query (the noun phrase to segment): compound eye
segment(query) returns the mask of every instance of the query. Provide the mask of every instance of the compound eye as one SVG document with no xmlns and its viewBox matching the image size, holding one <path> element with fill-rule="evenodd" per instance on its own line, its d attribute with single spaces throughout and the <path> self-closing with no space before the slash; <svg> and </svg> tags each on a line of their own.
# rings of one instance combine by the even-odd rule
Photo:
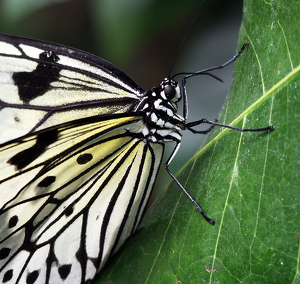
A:
<svg viewBox="0 0 300 284">
<path fill-rule="evenodd" d="M 170 85 L 166 85 L 164 89 L 164 92 L 167 98 L 169 99 L 173 99 L 176 95 L 176 90 L 174 86 Z"/>
</svg>

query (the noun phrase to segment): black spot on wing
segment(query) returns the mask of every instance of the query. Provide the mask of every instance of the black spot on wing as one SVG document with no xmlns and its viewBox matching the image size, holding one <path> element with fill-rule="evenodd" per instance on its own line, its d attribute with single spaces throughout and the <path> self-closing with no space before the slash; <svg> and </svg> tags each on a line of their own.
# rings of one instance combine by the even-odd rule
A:
<svg viewBox="0 0 300 284">
<path fill-rule="evenodd" d="M 11 249 L 6 247 L 5 247 L 1 249 L 0 252 L 0 259 L 5 259 L 10 253 Z"/>
<path fill-rule="evenodd" d="M 74 211 L 73 205 L 68 206 L 65 210 L 65 216 L 67 216 L 67 217 L 71 215 Z"/>
<path fill-rule="evenodd" d="M 9 221 L 8 227 L 11 228 L 15 226 L 17 225 L 15 224 L 17 224 L 19 220 L 17 215 L 15 215 L 11 217 Z"/>
<path fill-rule="evenodd" d="M 60 276 L 63 280 L 67 278 L 71 270 L 71 266 L 73 265 L 69 264 L 65 264 L 67 265 L 63 265 L 58 268 L 58 271 Z"/>
<path fill-rule="evenodd" d="M 36 143 L 31 147 L 21 152 L 20 152 L 11 158 L 8 162 L 9 163 L 16 166 L 18 170 L 19 170 L 27 166 L 45 152 L 46 148 L 53 143 L 57 141 L 58 135 L 58 133 L 56 129 L 54 129 L 49 131 L 43 132 L 37 135 Z"/>
<path fill-rule="evenodd" d="M 87 153 L 80 155 L 77 159 L 77 163 L 81 165 L 84 164 L 85 164 L 90 161 L 91 161 L 93 157 L 92 154 Z"/>
<path fill-rule="evenodd" d="M 41 62 L 37 65 L 36 69 L 30 72 L 15 72 L 12 77 L 16 86 L 18 87 L 19 96 L 22 101 L 27 104 L 32 100 L 36 98 L 45 94 L 50 88 L 51 83 L 58 80 L 60 72 L 62 68 L 55 64 L 60 58 L 53 52 L 49 51 L 45 51 L 39 55 Z"/>
<path fill-rule="evenodd" d="M 48 176 L 42 180 L 38 185 L 40 187 L 46 187 L 50 186 L 54 181 L 55 183 L 56 177 L 54 176 Z"/>
<path fill-rule="evenodd" d="M 39 275 L 39 271 L 36 270 L 32 272 L 27 275 L 26 282 L 28 284 L 34 284 L 36 281 Z"/>
<path fill-rule="evenodd" d="M 5 283 L 11 280 L 13 276 L 13 271 L 12 269 L 8 269 L 10 270 L 6 271 L 3 277 L 2 282 Z"/>
</svg>

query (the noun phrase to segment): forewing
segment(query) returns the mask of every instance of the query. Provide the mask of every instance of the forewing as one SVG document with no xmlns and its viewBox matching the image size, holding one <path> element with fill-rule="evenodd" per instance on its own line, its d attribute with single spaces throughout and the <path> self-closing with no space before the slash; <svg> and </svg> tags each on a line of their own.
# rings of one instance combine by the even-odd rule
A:
<svg viewBox="0 0 300 284">
<path fill-rule="evenodd" d="M 87 53 L 60 45 L 6 35 L 0 35 L 0 119 L 1 123 L 0 144 L 33 131 L 42 129 L 70 121 L 91 116 L 132 111 L 135 105 L 141 100 L 144 90 L 135 83 L 125 74 L 116 67 L 103 59 Z"/>
</svg>

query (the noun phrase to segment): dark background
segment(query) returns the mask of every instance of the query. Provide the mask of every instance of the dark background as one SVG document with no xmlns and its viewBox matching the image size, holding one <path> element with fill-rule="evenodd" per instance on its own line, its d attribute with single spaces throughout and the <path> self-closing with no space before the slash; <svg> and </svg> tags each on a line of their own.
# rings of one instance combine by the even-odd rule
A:
<svg viewBox="0 0 300 284">
<path fill-rule="evenodd" d="M 16 1 L 6 0 L 0 0 L 0 32 L 10 34 L 45 40 L 77 48 L 97 55 L 111 62 L 126 73 L 143 88 L 148 89 L 160 83 L 163 78 L 167 76 L 181 41 L 201 1 L 192 1 L 174 0 L 170 1 L 146 0 L 142 1 L 116 0 L 90 1 L 78 0 L 68 1 L 20 0 Z M 172 72 L 195 71 L 223 63 L 232 57 L 237 49 L 237 40 L 242 14 L 242 0 L 207 0 L 202 6 L 197 18 L 188 35 Z M 214 73 L 224 80 L 223 84 L 207 76 L 200 76 L 189 80 L 187 87 L 189 99 L 189 121 L 205 118 L 212 119 L 216 118 L 223 104 L 230 87 L 233 69 L 233 65 Z M 175 174 L 200 147 L 205 136 L 195 136 L 189 132 L 184 134 L 182 147 L 170 168 Z M 166 175 L 162 174 L 159 180 L 163 179 L 158 187 L 164 186 L 169 179 Z M 172 148 L 170 144 L 166 157 Z"/>
</svg>

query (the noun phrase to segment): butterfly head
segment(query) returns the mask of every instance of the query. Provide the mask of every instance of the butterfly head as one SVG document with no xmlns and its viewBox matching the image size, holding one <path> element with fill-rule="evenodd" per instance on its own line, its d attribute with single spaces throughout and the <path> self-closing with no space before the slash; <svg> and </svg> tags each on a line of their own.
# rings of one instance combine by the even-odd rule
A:
<svg viewBox="0 0 300 284">
<path fill-rule="evenodd" d="M 172 79 L 166 78 L 161 82 L 160 86 L 161 90 L 161 96 L 167 100 L 175 103 L 181 100 L 181 96 L 180 88 L 178 82 Z"/>
</svg>

